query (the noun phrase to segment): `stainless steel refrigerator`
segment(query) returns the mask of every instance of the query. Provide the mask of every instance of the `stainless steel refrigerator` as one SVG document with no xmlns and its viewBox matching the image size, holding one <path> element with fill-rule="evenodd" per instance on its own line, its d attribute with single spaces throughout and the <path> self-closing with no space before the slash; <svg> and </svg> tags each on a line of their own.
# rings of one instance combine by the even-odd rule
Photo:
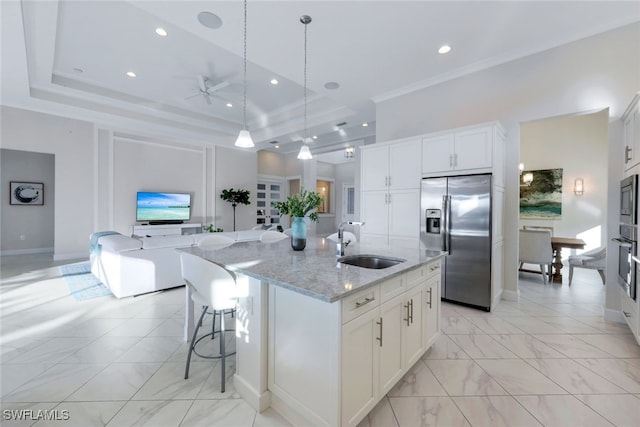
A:
<svg viewBox="0 0 640 427">
<path fill-rule="evenodd" d="M 420 248 L 428 249 L 443 250 L 449 253 L 444 259 L 441 296 L 443 300 L 466 304 L 490 311 L 491 302 L 491 174 L 428 178 L 422 180 Z"/>
</svg>

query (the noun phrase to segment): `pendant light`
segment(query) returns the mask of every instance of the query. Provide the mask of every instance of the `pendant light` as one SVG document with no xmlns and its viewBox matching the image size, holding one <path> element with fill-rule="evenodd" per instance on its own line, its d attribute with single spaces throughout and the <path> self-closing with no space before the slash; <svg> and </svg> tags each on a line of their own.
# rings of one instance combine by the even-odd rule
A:
<svg viewBox="0 0 640 427">
<path fill-rule="evenodd" d="M 305 160 L 312 159 L 312 155 L 307 144 L 307 25 L 312 21 L 311 17 L 307 15 L 300 16 L 300 22 L 305 25 L 304 38 L 304 135 L 303 144 L 297 157 L 299 159 Z"/>
<path fill-rule="evenodd" d="M 244 40 L 243 65 L 243 130 L 240 131 L 237 139 L 235 142 L 235 146 L 243 148 L 250 148 L 255 146 L 246 124 L 246 107 L 247 71 L 247 1 L 244 0 L 244 32 L 243 30 Z"/>
</svg>

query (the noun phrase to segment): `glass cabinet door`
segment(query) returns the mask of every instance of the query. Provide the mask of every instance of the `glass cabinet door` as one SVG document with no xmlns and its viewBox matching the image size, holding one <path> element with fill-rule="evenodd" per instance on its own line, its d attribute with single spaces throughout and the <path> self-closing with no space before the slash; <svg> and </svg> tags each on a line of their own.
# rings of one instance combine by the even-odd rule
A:
<svg viewBox="0 0 640 427">
<path fill-rule="evenodd" d="M 271 224 L 276 225 L 280 224 L 280 214 L 278 210 L 272 207 L 271 203 L 281 201 L 283 197 L 283 185 L 281 182 L 265 181 L 259 181 L 257 185 L 257 195 L 256 199 L 257 207 L 256 224 Z"/>
</svg>

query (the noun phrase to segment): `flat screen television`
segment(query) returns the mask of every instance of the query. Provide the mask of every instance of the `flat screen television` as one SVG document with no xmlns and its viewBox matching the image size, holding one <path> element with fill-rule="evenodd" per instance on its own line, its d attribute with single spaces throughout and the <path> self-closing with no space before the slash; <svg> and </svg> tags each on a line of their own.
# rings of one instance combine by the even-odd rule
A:
<svg viewBox="0 0 640 427">
<path fill-rule="evenodd" d="M 136 206 L 136 221 L 147 221 L 151 224 L 178 224 L 190 220 L 191 197 L 190 193 L 145 192 L 138 192 Z"/>
</svg>

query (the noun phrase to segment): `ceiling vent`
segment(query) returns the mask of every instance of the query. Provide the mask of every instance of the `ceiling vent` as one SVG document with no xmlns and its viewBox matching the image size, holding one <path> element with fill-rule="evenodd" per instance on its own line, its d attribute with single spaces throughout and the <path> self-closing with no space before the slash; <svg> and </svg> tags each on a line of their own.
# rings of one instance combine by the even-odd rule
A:
<svg viewBox="0 0 640 427">
<path fill-rule="evenodd" d="M 278 141 L 276 140 L 272 140 L 274 141 L 269 141 L 270 144 L 278 144 Z"/>
<path fill-rule="evenodd" d="M 341 127 L 347 124 L 347 122 L 341 122 L 335 125 L 338 127 Z"/>
</svg>

